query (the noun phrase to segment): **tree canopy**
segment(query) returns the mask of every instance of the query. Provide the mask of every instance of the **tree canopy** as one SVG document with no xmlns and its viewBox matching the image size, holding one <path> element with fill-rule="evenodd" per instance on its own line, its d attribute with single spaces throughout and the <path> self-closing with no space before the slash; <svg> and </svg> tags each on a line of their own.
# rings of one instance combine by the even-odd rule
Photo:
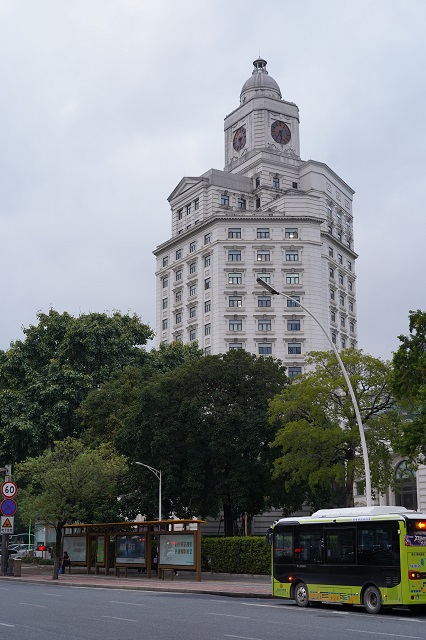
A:
<svg viewBox="0 0 426 640">
<path fill-rule="evenodd" d="M 274 435 L 274 428 L 268 423 L 267 402 L 286 382 L 285 370 L 280 363 L 269 358 L 260 358 L 243 351 L 231 351 L 224 355 L 208 356 L 188 362 L 170 372 L 155 376 L 144 385 L 134 408 L 124 427 L 117 435 L 116 447 L 133 461 L 140 461 L 163 471 L 163 512 L 183 517 L 217 515 L 223 507 L 226 535 L 234 535 L 236 519 L 246 513 L 251 516 L 263 510 L 272 491 L 271 482 L 272 454 L 268 444 Z M 158 505 L 158 484 L 153 475 L 138 467 L 137 478 L 144 491 L 137 491 L 128 506 L 129 510 L 142 508 L 147 515 L 156 513 Z"/>
<path fill-rule="evenodd" d="M 402 454 L 417 458 L 422 462 L 426 456 L 426 313 L 418 310 L 409 312 L 409 336 L 402 335 L 398 337 L 401 343 L 393 358 L 394 373 L 392 383 L 394 394 L 402 408 L 407 412 L 398 446 Z"/>
<path fill-rule="evenodd" d="M 70 436 L 79 436 L 81 432 L 81 420 L 74 412 L 90 391 L 109 379 L 113 372 L 130 365 L 142 365 L 146 358 L 146 352 L 142 347 L 153 334 L 150 328 L 135 315 L 125 315 L 115 312 L 110 316 L 104 313 L 83 314 L 76 318 L 66 313 L 61 314 L 51 308 L 48 314 L 38 313 L 38 324 L 24 329 L 25 339 L 14 342 L 6 352 L 0 352 L 0 464 L 19 461 L 29 456 L 37 456 L 55 441 Z"/>
<path fill-rule="evenodd" d="M 120 493 L 120 486 L 127 470 L 127 464 L 125 458 L 117 453 L 111 445 L 103 444 L 95 449 L 88 449 L 79 439 L 67 438 L 62 441 L 54 443 L 54 449 L 45 451 L 42 455 L 22 462 L 15 467 L 15 476 L 20 484 L 19 505 L 20 517 L 23 522 L 38 521 L 53 526 L 56 530 L 56 557 L 53 577 L 57 577 L 59 562 L 63 526 L 67 523 L 80 522 L 95 522 L 116 521 L 120 515 L 120 504 L 117 498 Z"/>
<path fill-rule="evenodd" d="M 348 389 L 335 355 L 331 352 L 314 352 L 306 359 L 311 370 L 297 378 L 270 402 L 270 421 L 282 424 L 278 430 L 273 445 L 281 451 L 275 462 L 275 475 L 284 479 L 286 490 L 298 492 L 302 504 L 305 500 L 315 508 L 327 506 L 353 506 L 354 500 L 353 489 L 355 481 L 361 481 L 364 476 L 364 472 L 359 430 L 354 409 Z M 390 378 L 391 368 L 389 364 L 350 348 L 340 354 L 352 384 L 365 429 L 371 472 L 372 487 L 381 492 L 392 483 L 391 452 L 388 445 L 396 440 L 401 418 L 394 408 L 390 388 Z"/>
</svg>

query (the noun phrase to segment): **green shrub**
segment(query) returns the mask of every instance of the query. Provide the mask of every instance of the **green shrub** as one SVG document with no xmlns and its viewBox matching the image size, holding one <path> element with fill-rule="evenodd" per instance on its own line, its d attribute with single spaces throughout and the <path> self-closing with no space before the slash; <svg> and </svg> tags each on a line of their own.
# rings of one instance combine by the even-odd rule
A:
<svg viewBox="0 0 426 640">
<path fill-rule="evenodd" d="M 22 558 L 22 564 L 28 564 L 47 565 L 51 565 L 55 564 L 53 559 L 48 559 L 40 557 L 35 557 L 27 555 L 23 555 Z"/>
<path fill-rule="evenodd" d="M 210 538 L 202 538 L 201 552 L 202 556 L 202 570 L 223 573 L 271 575 L 271 550 L 264 537 L 254 537 Z"/>
</svg>

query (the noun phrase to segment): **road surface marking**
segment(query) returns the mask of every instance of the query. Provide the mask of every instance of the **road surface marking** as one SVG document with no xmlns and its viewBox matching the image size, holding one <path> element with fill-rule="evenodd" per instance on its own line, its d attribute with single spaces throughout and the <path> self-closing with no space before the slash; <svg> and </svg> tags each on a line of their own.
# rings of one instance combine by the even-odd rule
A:
<svg viewBox="0 0 426 640">
<path fill-rule="evenodd" d="M 208 612 L 208 615 L 214 615 L 218 616 L 235 618 L 242 619 L 250 620 L 250 618 L 248 617 L 235 615 L 229 614 L 216 613 Z"/>
<path fill-rule="evenodd" d="M 135 622 L 139 622 L 137 620 L 131 619 L 127 619 L 119 617 L 111 616 L 102 616 L 102 618 L 106 618 L 111 619 L 123 621 Z"/>
<path fill-rule="evenodd" d="M 422 637 L 397 634 L 372 631 L 364 631 L 357 629 L 346 629 L 346 631 L 362 633 L 375 635 L 379 635 L 391 637 L 405 638 L 413 640 L 423 640 L 423 638 Z"/>
<path fill-rule="evenodd" d="M 136 603 L 124 601 L 109 601 L 112 603 L 122 604 L 136 606 L 146 606 L 146 604 L 144 603 Z"/>
<path fill-rule="evenodd" d="M 20 605 L 31 606 L 39 608 L 49 608 L 45 605 L 37 605 L 37 604 L 21 602 Z"/>
</svg>

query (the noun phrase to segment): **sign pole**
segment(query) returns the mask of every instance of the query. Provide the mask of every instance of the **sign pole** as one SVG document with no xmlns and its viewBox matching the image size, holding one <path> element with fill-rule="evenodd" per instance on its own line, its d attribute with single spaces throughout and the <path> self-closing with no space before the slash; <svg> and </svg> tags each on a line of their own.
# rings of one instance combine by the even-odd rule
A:
<svg viewBox="0 0 426 640">
<path fill-rule="evenodd" d="M 9 534 L 2 534 L 1 560 L 1 567 L 0 569 L 1 575 L 7 575 L 8 559 L 8 552 Z M 12 472 L 12 465 L 6 465 L 4 469 L 5 475 L 5 482 L 9 482 Z"/>
</svg>

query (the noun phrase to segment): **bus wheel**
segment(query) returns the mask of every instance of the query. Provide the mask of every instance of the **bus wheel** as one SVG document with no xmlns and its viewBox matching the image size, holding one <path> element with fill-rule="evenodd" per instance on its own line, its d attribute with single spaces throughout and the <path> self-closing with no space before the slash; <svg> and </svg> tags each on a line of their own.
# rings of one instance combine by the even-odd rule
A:
<svg viewBox="0 0 426 640">
<path fill-rule="evenodd" d="M 309 603 L 308 589 L 305 583 L 301 582 L 296 585 L 294 593 L 294 597 L 296 604 L 300 607 L 307 607 Z"/>
<path fill-rule="evenodd" d="M 364 606 L 367 612 L 371 614 L 376 614 L 380 612 L 382 608 L 382 600 L 380 592 L 377 588 L 373 586 L 368 586 L 364 593 L 363 600 Z"/>
</svg>

